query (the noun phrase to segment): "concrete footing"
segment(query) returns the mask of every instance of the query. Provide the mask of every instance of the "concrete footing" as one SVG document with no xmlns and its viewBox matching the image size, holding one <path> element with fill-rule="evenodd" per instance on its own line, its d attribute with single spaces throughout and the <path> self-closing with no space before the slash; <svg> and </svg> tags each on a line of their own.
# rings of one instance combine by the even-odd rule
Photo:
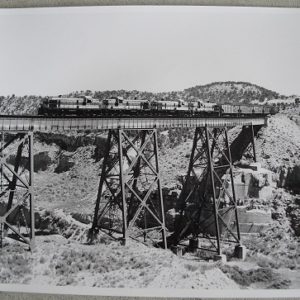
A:
<svg viewBox="0 0 300 300">
<path fill-rule="evenodd" d="M 245 260 L 246 256 L 246 250 L 247 250 L 245 246 L 239 245 L 238 244 L 235 248 L 234 252 L 234 256 L 239 259 L 244 260 Z"/>
<path fill-rule="evenodd" d="M 199 239 L 195 238 L 196 239 L 189 239 L 189 251 L 194 252 L 196 252 L 199 247 L 199 241 L 200 243 Z"/>
<path fill-rule="evenodd" d="M 250 164 L 250 168 L 255 171 L 259 171 L 261 168 L 261 163 L 257 162 L 252 163 Z"/>
<path fill-rule="evenodd" d="M 214 261 L 219 261 L 223 263 L 226 263 L 227 262 L 227 258 L 226 255 L 222 254 L 218 255 L 215 255 L 214 257 Z"/>
<path fill-rule="evenodd" d="M 176 251 L 174 251 L 177 256 L 183 256 L 184 252 L 184 248 L 182 246 L 178 246 L 173 249 Z"/>
</svg>

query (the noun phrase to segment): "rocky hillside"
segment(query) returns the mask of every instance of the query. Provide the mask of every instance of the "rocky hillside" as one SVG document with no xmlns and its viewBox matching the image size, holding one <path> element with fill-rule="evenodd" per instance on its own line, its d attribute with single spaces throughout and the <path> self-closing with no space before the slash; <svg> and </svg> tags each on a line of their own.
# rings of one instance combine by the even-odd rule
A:
<svg viewBox="0 0 300 300">
<path fill-rule="evenodd" d="M 183 91 L 184 97 L 187 100 L 195 98 L 199 98 L 205 100 L 205 101 L 221 103 L 225 102 L 230 103 L 249 103 L 254 100 L 259 100 L 257 101 L 262 102 L 265 100 L 269 100 L 280 97 L 285 98 L 285 96 L 282 96 L 276 92 L 266 89 L 257 85 L 245 82 L 233 82 L 229 81 L 227 82 L 218 82 L 205 85 L 192 87 L 187 89 Z"/>
<path fill-rule="evenodd" d="M 93 95 L 98 98 L 103 99 L 113 95 L 121 96 L 125 98 L 134 99 L 154 99 L 158 100 L 162 98 L 172 100 L 183 99 L 187 101 L 192 101 L 196 99 L 201 99 L 205 101 L 221 103 L 250 103 L 255 100 L 259 102 L 262 102 L 266 100 L 270 100 L 279 98 L 286 99 L 287 97 L 279 94 L 279 93 L 264 88 L 257 85 L 246 82 L 235 82 L 230 81 L 226 82 L 216 82 L 205 85 L 200 85 L 186 89 L 182 91 L 176 91 L 161 93 L 154 93 L 135 91 L 127 91 L 123 90 L 117 91 L 108 91 L 102 92 L 98 91 L 94 93 L 87 91 L 88 94 Z M 81 94 L 79 92 L 69 94 L 72 95 Z"/>
<path fill-rule="evenodd" d="M 221 103 L 260 103 L 279 98 L 284 101 L 287 97 L 278 93 L 250 83 L 244 82 L 217 82 L 204 85 L 200 85 L 186 89 L 182 91 L 175 91 L 160 93 L 154 93 L 134 90 L 132 91 L 121 90 L 103 91 L 95 91 L 93 92 L 89 90 L 72 92 L 64 96 L 69 96 L 90 95 L 98 99 L 105 99 L 114 96 L 119 96 L 128 99 L 136 99 L 159 100 L 161 99 L 174 100 L 182 99 L 188 101 L 192 101 L 196 99 L 201 99 L 205 101 Z M 11 95 L 9 96 L 0 96 L 0 114 L 33 114 L 37 113 L 37 109 L 43 97 L 30 95 L 20 96 Z"/>
<path fill-rule="evenodd" d="M 294 114 L 292 115 L 287 112 L 276 115 L 270 119 L 268 127 L 263 128 L 257 140 L 257 146 L 259 159 L 265 167 L 275 172 L 275 173 L 278 178 L 278 186 L 290 189 L 296 192 L 300 192 L 300 127 L 298 123 L 298 118 L 300 111 L 298 107 L 298 114 L 297 109 L 293 109 Z"/>
<path fill-rule="evenodd" d="M 9 96 L 0 96 L 0 114 L 14 115 L 21 114 L 37 114 L 37 111 L 40 104 L 42 100 L 42 97 L 38 96 L 18 96 L 13 95 Z"/>
</svg>

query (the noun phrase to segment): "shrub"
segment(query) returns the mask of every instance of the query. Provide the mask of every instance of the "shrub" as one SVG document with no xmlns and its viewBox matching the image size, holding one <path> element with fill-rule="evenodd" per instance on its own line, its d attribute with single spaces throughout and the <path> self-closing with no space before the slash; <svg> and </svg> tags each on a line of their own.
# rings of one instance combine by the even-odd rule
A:
<svg viewBox="0 0 300 300">
<path fill-rule="evenodd" d="M 249 286 L 253 283 L 265 283 L 272 282 L 274 283 L 267 288 L 279 288 L 284 285 L 287 286 L 290 284 L 290 281 L 282 279 L 279 274 L 275 273 L 271 268 L 262 268 L 247 270 L 240 269 L 240 268 L 234 265 L 233 267 L 226 265 L 220 267 L 221 270 L 237 283 L 242 286 Z"/>
<path fill-rule="evenodd" d="M 15 245 L 11 245 L 0 251 L 0 282 L 3 283 L 19 282 L 25 276 L 32 273 L 31 267 L 32 262 L 32 258 L 26 253 L 24 249 Z"/>
</svg>

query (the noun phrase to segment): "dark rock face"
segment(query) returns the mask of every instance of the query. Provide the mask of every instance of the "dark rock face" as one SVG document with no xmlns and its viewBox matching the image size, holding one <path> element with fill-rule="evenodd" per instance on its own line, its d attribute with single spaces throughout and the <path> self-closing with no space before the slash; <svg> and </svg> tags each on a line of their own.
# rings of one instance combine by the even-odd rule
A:
<svg viewBox="0 0 300 300">
<path fill-rule="evenodd" d="M 74 160 L 73 162 L 71 156 L 66 154 L 61 154 L 58 160 L 58 162 L 57 166 L 54 171 L 56 173 L 60 173 L 68 171 L 75 165 L 75 164 Z"/>
<path fill-rule="evenodd" d="M 284 188 L 286 185 L 286 181 L 288 173 L 288 169 L 286 167 L 282 167 L 279 172 L 278 185 L 278 187 Z"/>
<path fill-rule="evenodd" d="M 300 237 L 300 209 L 297 209 L 297 210 L 293 212 L 290 216 L 291 216 L 291 226 L 293 229 L 295 233 L 295 235 Z"/>
<path fill-rule="evenodd" d="M 52 164 L 52 161 L 50 157 L 49 156 L 47 151 L 42 151 L 44 152 L 40 152 L 34 155 L 34 171 L 37 172 L 41 170 L 41 171 L 45 171 L 48 167 L 48 166 Z"/>
<path fill-rule="evenodd" d="M 286 181 L 286 186 L 287 188 L 292 190 L 296 193 L 300 193 L 300 165 L 297 165 L 292 168 L 290 168 L 287 174 Z"/>
<path fill-rule="evenodd" d="M 48 167 L 50 165 L 53 163 L 49 155 L 48 151 L 42 151 L 44 152 L 40 152 L 34 155 L 34 172 L 43 171 L 45 171 Z M 21 157 L 20 163 L 20 167 L 28 169 L 29 167 L 29 162 L 28 157 Z M 8 163 L 14 165 L 15 163 L 16 157 L 17 156 L 13 154 L 8 157 L 7 160 Z"/>
<path fill-rule="evenodd" d="M 299 199 L 297 197 L 294 201 L 294 203 L 290 204 L 287 208 L 287 214 L 289 217 L 291 226 L 295 233 L 295 235 L 300 237 L 300 208 L 299 204 L 297 204 Z"/>
<path fill-rule="evenodd" d="M 63 150 L 70 152 L 74 152 L 77 148 L 85 146 L 92 145 L 94 142 L 94 138 L 90 136 L 82 135 L 67 135 L 56 133 L 37 133 L 36 138 L 40 141 L 50 145 L 50 144 L 54 143 L 60 147 Z"/>
<path fill-rule="evenodd" d="M 36 139 L 49 145 L 53 143 L 60 147 L 61 150 L 69 152 L 74 152 L 80 147 L 94 145 L 95 147 L 93 158 L 97 161 L 99 161 L 103 158 L 106 145 L 106 137 L 92 135 L 67 135 L 55 133 L 37 133 Z"/>
<path fill-rule="evenodd" d="M 295 193 L 300 194 L 300 164 L 298 164 L 292 167 L 282 166 L 277 170 L 278 178 L 277 183 L 278 181 L 278 187 L 285 188 L 294 192 Z"/>
<path fill-rule="evenodd" d="M 105 154 L 106 142 L 107 142 L 105 138 L 97 136 L 95 138 L 94 145 L 96 146 L 94 152 L 93 158 L 97 161 L 101 161 L 100 160 Z"/>
</svg>

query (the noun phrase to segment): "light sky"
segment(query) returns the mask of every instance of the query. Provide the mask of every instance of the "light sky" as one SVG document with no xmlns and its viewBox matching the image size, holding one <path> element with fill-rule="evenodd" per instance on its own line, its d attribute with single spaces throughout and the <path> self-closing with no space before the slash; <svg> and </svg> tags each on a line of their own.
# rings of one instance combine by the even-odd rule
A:
<svg viewBox="0 0 300 300">
<path fill-rule="evenodd" d="M 260 85 L 286 95 L 300 94 L 300 9 L 259 8 L 165 7 L 142 7 L 36 8 L 32 9 L 0 10 L 0 95 L 14 94 L 19 95 L 55 95 L 83 90 L 109 90 L 122 89 L 158 92 L 179 90 L 216 81 L 246 81 Z"/>
</svg>

